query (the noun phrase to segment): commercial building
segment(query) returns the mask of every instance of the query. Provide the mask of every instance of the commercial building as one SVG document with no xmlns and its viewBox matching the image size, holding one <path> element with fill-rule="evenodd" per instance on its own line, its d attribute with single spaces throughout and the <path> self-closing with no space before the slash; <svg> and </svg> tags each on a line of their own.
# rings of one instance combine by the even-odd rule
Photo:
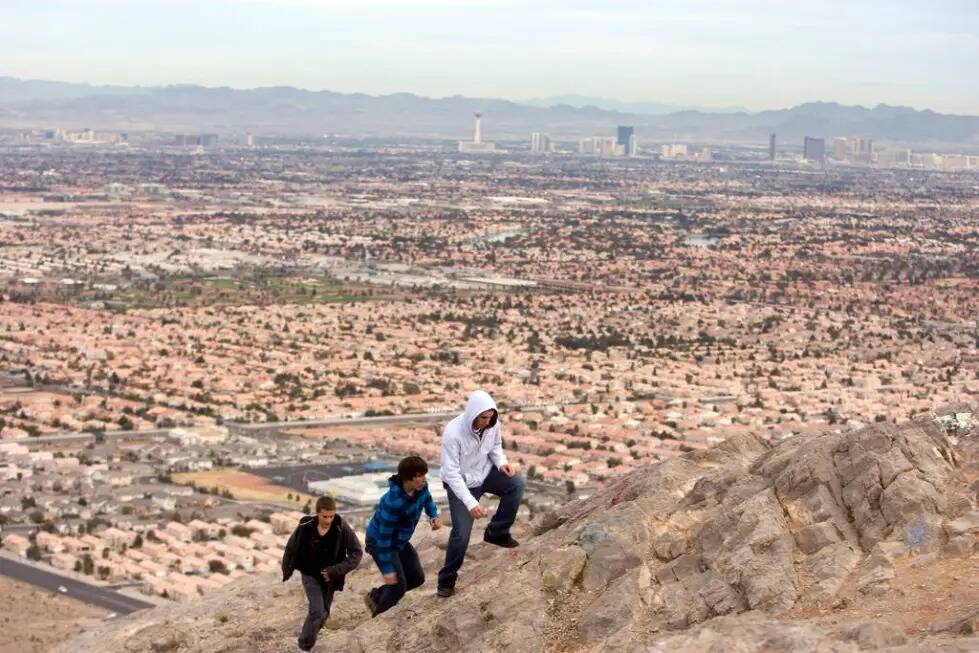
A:
<svg viewBox="0 0 979 653">
<path fill-rule="evenodd" d="M 630 126 L 618 126 L 617 133 L 616 144 L 617 154 L 628 156 L 636 156 L 638 152 L 636 136 L 635 137 L 634 127 Z"/>
<path fill-rule="evenodd" d="M 809 161 L 824 162 L 825 158 L 825 140 L 821 138 L 815 138 L 807 136 L 804 139 L 804 149 L 803 158 Z"/>
<path fill-rule="evenodd" d="M 545 154 L 553 151 L 553 147 L 550 139 L 548 135 L 540 132 L 533 132 L 531 135 L 531 153 L 536 154 Z"/>
<path fill-rule="evenodd" d="M 388 480 L 391 475 L 387 472 L 371 473 L 325 480 L 308 482 L 308 492 L 315 494 L 329 494 L 341 501 L 357 505 L 372 505 L 376 504 L 389 487 Z M 445 490 L 440 479 L 440 470 L 436 468 L 430 468 L 428 475 L 428 485 L 435 502 L 445 503 L 447 499 Z"/>
<path fill-rule="evenodd" d="M 472 141 L 458 141 L 458 148 L 460 153 L 491 153 L 496 151 L 495 143 L 491 142 L 483 142 L 481 138 L 481 113 L 474 113 L 474 133 Z"/>
</svg>

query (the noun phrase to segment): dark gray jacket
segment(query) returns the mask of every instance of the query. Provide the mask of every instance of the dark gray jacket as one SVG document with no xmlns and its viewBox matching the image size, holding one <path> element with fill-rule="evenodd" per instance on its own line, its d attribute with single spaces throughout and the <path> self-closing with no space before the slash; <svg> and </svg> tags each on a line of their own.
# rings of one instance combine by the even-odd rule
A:
<svg viewBox="0 0 979 653">
<path fill-rule="evenodd" d="M 357 536 L 346 522 L 337 514 L 334 519 L 340 529 L 336 542 L 336 548 L 331 556 L 330 565 L 325 568 L 331 578 L 331 587 L 338 591 L 343 589 L 345 576 L 360 564 L 363 554 L 362 546 Z M 289 579 L 296 568 L 301 541 L 317 528 L 317 518 L 313 516 L 305 516 L 300 520 L 298 525 L 290 537 L 284 551 L 282 561 L 283 583 Z"/>
</svg>

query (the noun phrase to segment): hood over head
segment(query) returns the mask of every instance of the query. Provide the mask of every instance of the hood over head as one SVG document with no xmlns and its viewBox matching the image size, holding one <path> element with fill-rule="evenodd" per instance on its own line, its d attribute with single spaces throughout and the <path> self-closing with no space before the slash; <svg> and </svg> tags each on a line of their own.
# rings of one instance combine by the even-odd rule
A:
<svg viewBox="0 0 979 653">
<path fill-rule="evenodd" d="M 487 429 L 489 429 L 496 425 L 498 421 L 498 410 L 495 402 L 489 394 L 482 390 L 477 390 L 472 393 L 469 398 L 464 413 L 464 424 L 466 424 L 471 434 L 478 437 L 482 434 L 473 428 L 473 421 L 483 412 L 490 409 L 494 410 L 494 416 Z"/>
</svg>

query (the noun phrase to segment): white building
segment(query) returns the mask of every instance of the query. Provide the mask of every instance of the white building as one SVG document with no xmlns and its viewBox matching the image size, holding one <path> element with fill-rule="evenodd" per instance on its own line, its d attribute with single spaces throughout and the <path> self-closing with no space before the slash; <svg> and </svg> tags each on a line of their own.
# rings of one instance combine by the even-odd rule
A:
<svg viewBox="0 0 979 653">
<path fill-rule="evenodd" d="M 536 154 L 545 154 L 553 152 L 553 147 L 550 139 L 548 135 L 540 132 L 533 132 L 531 135 L 531 153 Z"/>
<path fill-rule="evenodd" d="M 491 153 L 496 151 L 495 143 L 489 142 L 483 142 L 481 139 L 481 113 L 475 113 L 474 136 L 472 141 L 459 141 L 458 146 L 460 153 Z"/>
<path fill-rule="evenodd" d="M 317 494 L 329 494 L 344 502 L 360 505 L 375 505 L 389 488 L 388 480 L 391 476 L 388 472 L 364 474 L 308 483 L 309 492 Z M 441 483 L 438 470 L 430 470 L 428 476 L 428 486 L 434 500 L 443 503 L 447 501 L 445 490 Z"/>
</svg>

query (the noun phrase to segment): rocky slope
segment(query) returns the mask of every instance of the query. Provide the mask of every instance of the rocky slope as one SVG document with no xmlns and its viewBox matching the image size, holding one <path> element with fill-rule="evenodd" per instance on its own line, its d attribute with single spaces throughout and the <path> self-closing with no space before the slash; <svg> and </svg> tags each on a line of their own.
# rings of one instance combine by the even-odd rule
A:
<svg viewBox="0 0 979 653">
<path fill-rule="evenodd" d="M 633 473 L 593 498 L 568 504 L 524 530 L 522 546 L 514 551 L 474 544 L 454 598 L 435 598 L 432 579 L 389 613 L 368 620 L 360 596 L 378 577 L 366 561 L 339 596 L 317 649 L 368 653 L 384 651 L 657 651 L 979 651 L 979 508 L 979 458 L 973 417 L 977 406 L 961 407 L 901 426 L 879 424 L 859 431 L 790 439 L 775 445 L 749 435 Z M 282 584 L 268 577 L 244 579 L 198 601 L 155 609 L 70 640 L 59 651 L 290 651 L 305 608 L 298 583 Z M 423 526 L 416 537 L 430 579 L 438 567 L 447 532 L 429 533 Z"/>
</svg>

